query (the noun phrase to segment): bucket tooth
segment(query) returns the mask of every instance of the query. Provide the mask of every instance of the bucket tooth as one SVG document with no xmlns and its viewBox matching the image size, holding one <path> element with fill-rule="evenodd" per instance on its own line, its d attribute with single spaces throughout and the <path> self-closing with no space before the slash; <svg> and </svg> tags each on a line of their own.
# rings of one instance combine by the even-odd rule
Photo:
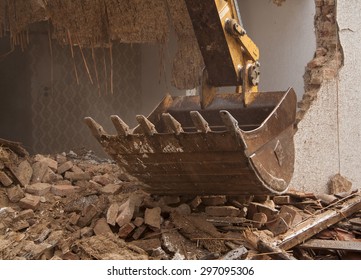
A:
<svg viewBox="0 0 361 280">
<path fill-rule="evenodd" d="M 119 136 L 125 136 L 129 135 L 130 131 L 129 127 L 120 117 L 116 115 L 113 115 L 110 117 L 117 132 Z"/>
<path fill-rule="evenodd" d="M 85 116 L 84 121 L 90 129 L 94 137 L 98 140 L 100 140 L 103 135 L 107 134 L 103 128 L 103 127 L 90 117 L 86 117 Z"/>
<path fill-rule="evenodd" d="M 151 136 L 157 133 L 157 130 L 155 129 L 155 125 L 146 118 L 146 117 L 142 115 L 138 115 L 137 114 L 136 119 L 144 133 L 149 136 Z"/>
<path fill-rule="evenodd" d="M 211 131 L 211 130 L 208 123 L 202 116 L 198 111 L 191 111 L 190 114 L 192 121 L 194 125 L 198 132 L 206 133 Z"/>
<path fill-rule="evenodd" d="M 238 122 L 229 112 L 225 110 L 221 110 L 220 113 L 221 118 L 226 127 L 228 131 L 238 132 L 239 130 Z"/>
<path fill-rule="evenodd" d="M 167 113 L 163 113 L 162 116 L 164 123 L 169 130 L 173 132 L 177 135 L 178 135 L 182 132 L 184 132 L 182 127 L 181 125 L 171 114 Z"/>
</svg>

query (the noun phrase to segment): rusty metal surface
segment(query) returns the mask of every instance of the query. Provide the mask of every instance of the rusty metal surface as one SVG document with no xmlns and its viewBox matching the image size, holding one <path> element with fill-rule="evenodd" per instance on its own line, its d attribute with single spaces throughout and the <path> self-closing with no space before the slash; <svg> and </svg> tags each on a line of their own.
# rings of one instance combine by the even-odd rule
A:
<svg viewBox="0 0 361 280">
<path fill-rule="evenodd" d="M 146 120 L 143 116 L 137 116 L 140 125 L 130 130 L 118 117 L 112 116 L 119 135 L 108 135 L 100 125 L 90 118 L 86 118 L 86 122 L 96 138 L 111 157 L 130 174 L 144 183 L 144 189 L 154 194 L 182 194 L 203 195 L 222 194 L 229 195 L 282 193 L 286 191 L 293 173 L 294 155 L 293 137 L 296 106 L 295 92 L 291 89 L 286 92 L 259 93 L 259 99 L 250 106 L 244 108 L 241 95 L 235 94 L 217 94 L 212 105 L 205 109 L 200 109 L 199 96 L 166 97 Z"/>
</svg>

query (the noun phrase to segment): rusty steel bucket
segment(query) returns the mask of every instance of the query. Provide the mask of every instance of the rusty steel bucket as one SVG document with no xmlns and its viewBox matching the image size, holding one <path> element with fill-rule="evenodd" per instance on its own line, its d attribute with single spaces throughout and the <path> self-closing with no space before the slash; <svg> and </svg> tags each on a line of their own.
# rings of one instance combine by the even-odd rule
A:
<svg viewBox="0 0 361 280">
<path fill-rule="evenodd" d="M 284 92 L 257 93 L 257 97 L 253 103 L 245 108 L 242 94 L 217 94 L 211 105 L 201 110 L 199 96 L 166 96 L 158 106 L 148 117 L 137 116 L 138 126 L 131 130 L 118 116 L 110 116 L 118 135 L 108 135 L 99 124 L 89 117 L 85 118 L 85 122 L 104 149 L 124 170 L 141 181 L 145 190 L 153 194 L 186 195 L 240 195 L 281 194 L 287 190 L 294 168 L 294 145 L 293 138 L 297 98 L 292 88 Z"/>
</svg>

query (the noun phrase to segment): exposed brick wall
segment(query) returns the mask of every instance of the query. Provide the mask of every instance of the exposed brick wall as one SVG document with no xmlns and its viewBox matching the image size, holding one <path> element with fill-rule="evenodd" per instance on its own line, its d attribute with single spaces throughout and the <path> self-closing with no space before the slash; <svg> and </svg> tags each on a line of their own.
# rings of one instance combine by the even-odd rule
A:
<svg viewBox="0 0 361 280">
<path fill-rule="evenodd" d="M 334 79 L 338 74 L 339 69 L 343 64 L 343 57 L 342 48 L 339 41 L 338 34 L 338 27 L 336 19 L 336 0 L 315 0 L 316 9 L 315 20 L 316 44 L 317 48 L 314 57 L 307 65 L 304 77 L 305 83 L 305 93 L 302 99 L 299 103 L 299 109 L 297 116 L 297 123 L 301 120 L 311 105 L 313 101 L 317 98 L 317 94 L 323 82 L 329 80 Z"/>
</svg>

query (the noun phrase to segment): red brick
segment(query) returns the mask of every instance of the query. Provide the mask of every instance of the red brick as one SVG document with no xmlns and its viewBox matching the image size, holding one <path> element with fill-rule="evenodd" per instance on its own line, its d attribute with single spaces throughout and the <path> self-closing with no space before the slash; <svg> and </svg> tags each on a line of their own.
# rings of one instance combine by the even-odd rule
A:
<svg viewBox="0 0 361 280">
<path fill-rule="evenodd" d="M 50 191 L 51 187 L 51 185 L 46 183 L 34 183 L 36 184 L 28 185 L 25 190 L 28 193 L 33 194 L 38 196 L 42 196 L 46 194 Z"/>
<path fill-rule="evenodd" d="M 120 226 L 119 232 L 118 234 L 120 238 L 124 239 L 128 237 L 135 228 L 135 225 L 131 223 L 126 223 L 128 224 L 124 224 L 121 228 Z"/>
<path fill-rule="evenodd" d="M 74 194 L 75 190 L 75 188 L 71 185 L 54 185 L 51 187 L 51 191 L 54 195 L 61 196 L 66 196 Z"/>
<path fill-rule="evenodd" d="M 39 207 L 40 203 L 40 197 L 31 195 L 27 195 L 19 201 L 19 206 L 24 209 L 30 209 L 35 210 Z"/>
</svg>

